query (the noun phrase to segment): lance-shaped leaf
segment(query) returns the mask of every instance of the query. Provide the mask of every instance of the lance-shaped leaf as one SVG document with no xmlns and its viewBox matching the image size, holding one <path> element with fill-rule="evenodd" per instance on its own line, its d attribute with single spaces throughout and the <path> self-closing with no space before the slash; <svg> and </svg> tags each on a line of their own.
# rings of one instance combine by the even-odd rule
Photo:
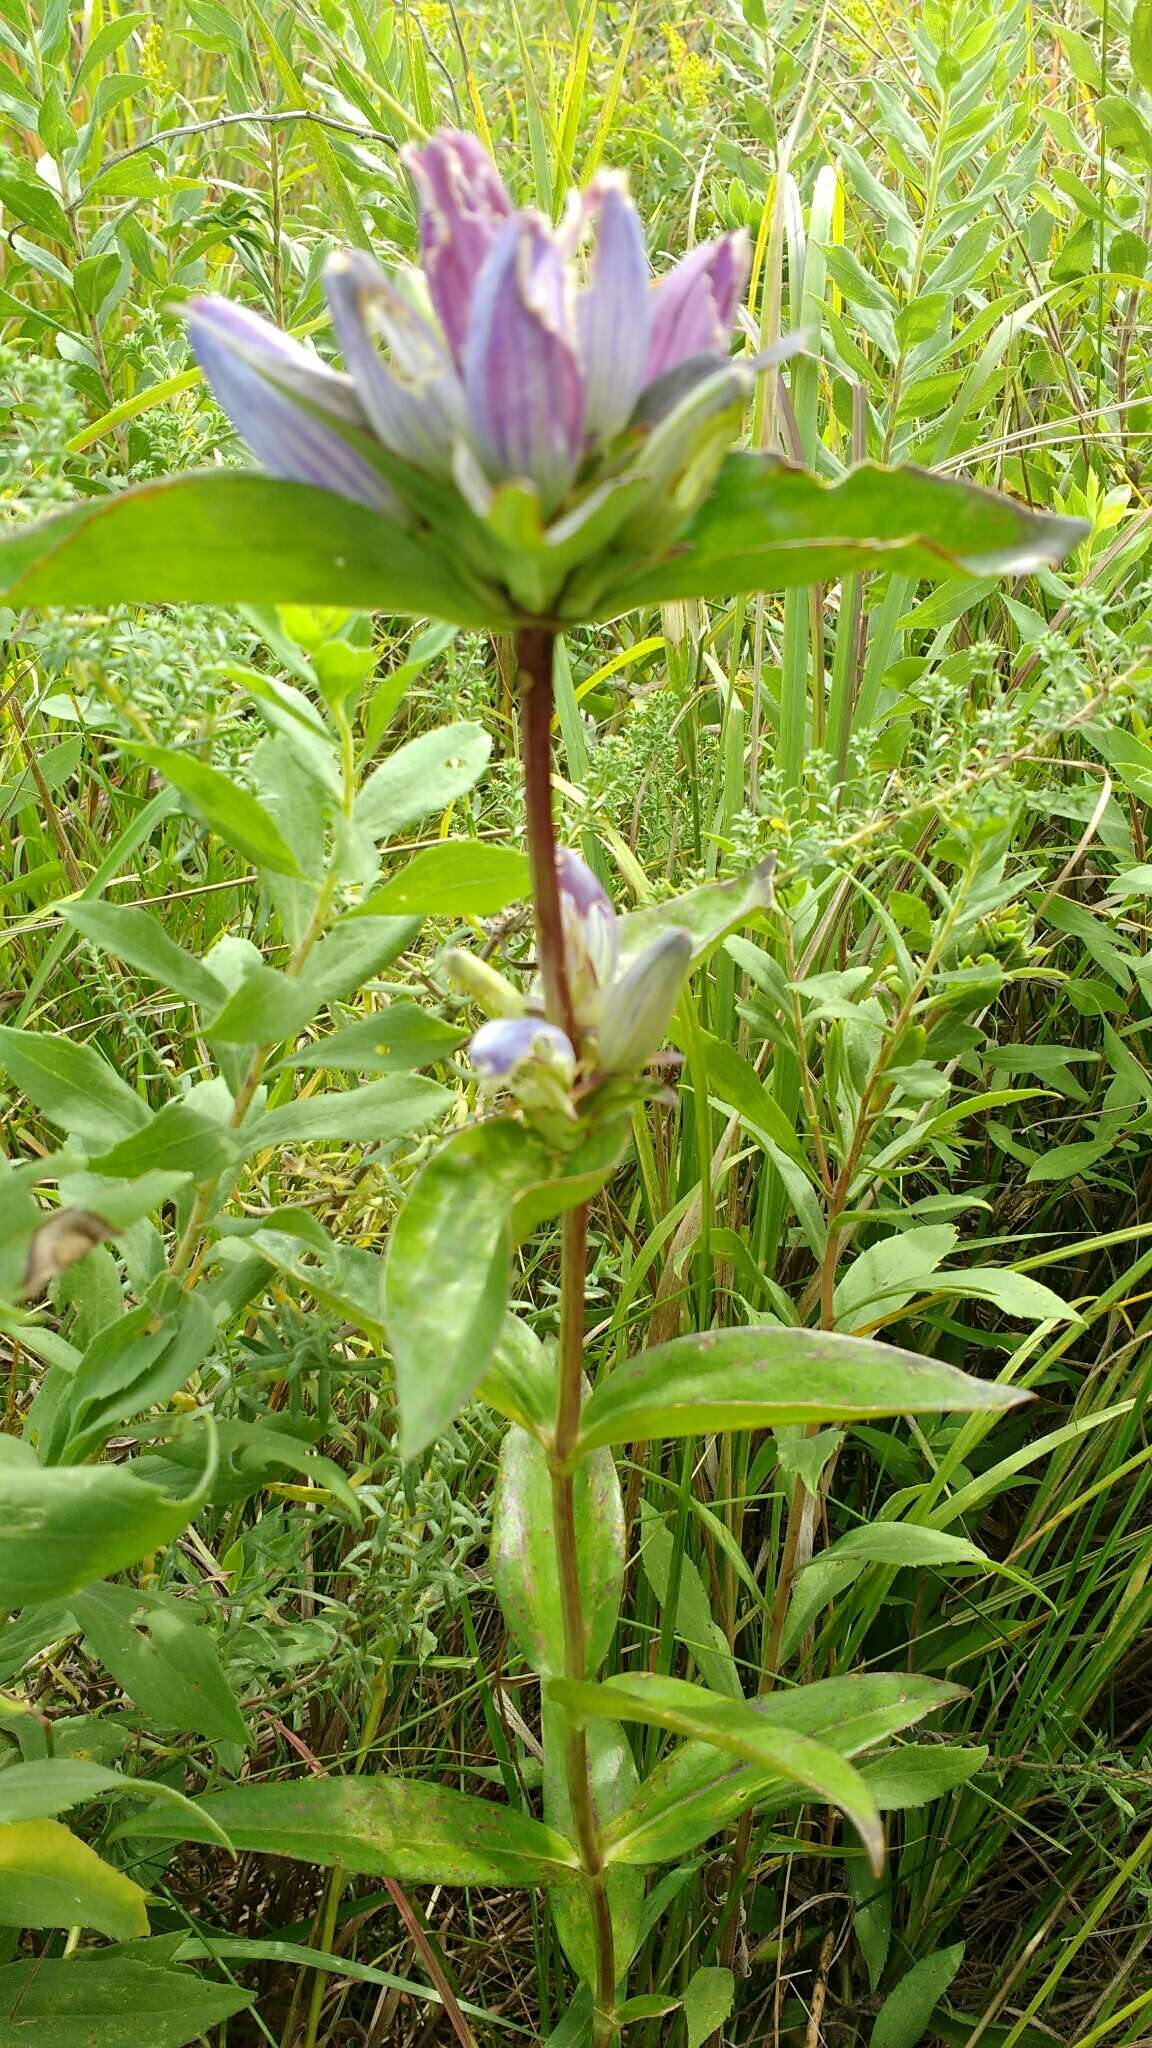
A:
<svg viewBox="0 0 1152 2048">
<path fill-rule="evenodd" d="M 618 921 L 620 960 L 625 966 L 635 960 L 655 939 L 676 928 L 687 931 L 692 941 L 691 963 L 695 965 L 727 934 L 772 908 L 775 855 L 770 855 L 745 874 L 720 883 L 707 883 L 676 898 L 629 913 Z"/>
<path fill-rule="evenodd" d="M 180 2048 L 206 2037 L 216 2025 L 251 2006 L 252 1994 L 234 1985 L 206 1981 L 194 1972 L 161 1966 L 152 1956 L 146 1963 L 124 1954 L 82 1950 L 68 1960 L 35 1959 L 13 1963 L 0 1970 L 0 2048 L 15 2048 L 18 2041 L 33 2037 L 37 2048 L 77 2048 L 81 2042 L 100 2048 L 138 2048 L 145 2040 L 150 2048 Z"/>
<path fill-rule="evenodd" d="M 537 1136 L 508 1118 L 459 1131 L 424 1167 L 398 1216 L 389 1245 L 383 1288 L 383 1315 L 393 1356 L 400 1413 L 399 1446 L 403 1457 L 416 1456 L 445 1428 L 483 1376 L 500 1334 L 509 1289 L 513 1248 L 540 1222 L 587 1199 L 607 1180 L 627 1135 L 618 1129 L 603 1130 L 567 1156 L 553 1153 Z"/>
<path fill-rule="evenodd" d="M 0 1926 L 38 1928 L 88 1927 L 115 1939 L 131 1939 L 149 1933 L 145 1892 L 55 1820 L 39 1819 L 0 1825 Z"/>
<path fill-rule="evenodd" d="M 123 1465 L 41 1468 L 34 1465 L 6 1465 L 0 1490 L 0 1606 L 10 1608 L 62 1597 L 99 1578 L 127 1567 L 179 1535 L 208 1494 L 216 1465 L 214 1448 L 195 1494 L 177 1501 L 139 1480 Z"/>
<path fill-rule="evenodd" d="M 582 1413 L 581 1452 L 599 1445 L 733 1429 L 775 1428 L 786 1424 L 855 1421 L 909 1413 L 994 1411 L 1014 1406 L 1029 1397 L 1015 1388 L 974 1378 L 945 1363 L 867 1339 L 783 1326 L 763 1326 L 714 1331 L 673 1339 L 616 1368 L 600 1382 Z"/>
<path fill-rule="evenodd" d="M 646 1864 L 672 1860 L 690 1852 L 753 1803 L 785 1803 L 799 1795 L 785 1772 L 732 1758 L 702 1740 L 691 1740 L 676 1747 L 642 1783 L 629 1805 L 606 1823 L 605 1837 L 610 1860 Z M 850 1758 L 885 1741 L 961 1695 L 959 1687 L 912 1673 L 856 1673 L 780 1691 L 756 1701 L 751 1708 L 765 1725 L 790 1729 Z"/>
<path fill-rule="evenodd" d="M 66 1757 L 52 1757 L 7 1765 L 0 1775 L 0 1824 L 56 1817 L 67 1809 L 103 1798 L 140 1798 L 172 1805 L 195 1816 L 196 1808 L 182 1793 L 161 1783 L 134 1779 L 121 1772 L 97 1764 Z M 220 1830 L 217 1839 L 223 1848 L 229 1848 L 228 1837 Z"/>
<path fill-rule="evenodd" d="M 595 595 L 595 616 L 603 618 L 674 599 L 709 598 L 811 584 L 872 568 L 927 578 L 1023 575 L 1061 560 L 1088 532 L 1083 522 L 1034 511 L 1001 494 L 909 466 L 889 469 L 866 462 L 830 485 L 771 456 L 746 451 L 728 456 L 713 490 L 682 539 L 657 561 L 637 562 Z M 581 594 L 574 582 L 560 608 L 579 614 Z"/>
<path fill-rule="evenodd" d="M 512 609 L 500 595 L 464 578 L 435 544 L 333 492 L 245 471 L 220 469 L 151 482 L 75 506 L 45 521 L 16 528 L 0 542 L 0 600 L 13 607 L 120 603 L 315 604 L 442 619 L 466 626 L 510 631 Z"/>
<path fill-rule="evenodd" d="M 640 1783 L 628 1738 L 622 1726 L 607 1720 L 589 1722 L 586 1732 L 589 1773 L 597 1816 L 601 1825 L 633 1799 Z M 591 1986 L 596 1980 L 596 1941 L 594 1912 L 585 1886 L 567 1885 L 553 1889 L 550 1904 L 562 1946 L 579 1975 Z M 607 1871 L 607 1885 L 618 1973 L 622 1976 L 641 1939 L 645 1884 L 643 1870 L 620 1863 Z M 563 1715 L 555 1705 L 544 1701 L 542 1713 L 544 1814 L 547 1822 L 567 1838 L 574 1833 L 565 1757 Z"/>
<path fill-rule="evenodd" d="M 562 1600 L 555 1547 L 551 1477 L 544 1448 L 533 1433 L 514 1425 L 504 1438 L 492 1513 L 491 1562 L 493 1582 L 508 1627 L 527 1663 L 539 1674 L 557 1674 L 563 1670 L 565 1651 Z M 604 1449 L 583 1462 L 575 1477 L 575 1517 L 584 1622 L 586 1668 L 595 1670 L 606 1656 L 618 1618 L 624 1574 L 624 1509 L 615 1461 Z"/>
<path fill-rule="evenodd" d="M 645 1672 L 610 1679 L 601 1684 L 563 1679 L 548 1680 L 547 1697 L 578 1716 L 630 1721 L 661 1728 L 704 1743 L 763 1770 L 775 1772 L 788 1783 L 842 1810 L 856 1829 L 877 1874 L 882 1867 L 884 1843 L 879 1811 L 873 1795 L 859 1773 L 837 1751 L 807 1734 L 766 1721 L 751 1702 L 737 1702 L 689 1682 Z"/>
<path fill-rule="evenodd" d="M 580 1876 L 574 1849 L 562 1836 L 522 1812 L 432 1783 L 379 1775 L 237 1786 L 194 1803 L 198 1818 L 157 1807 L 125 1819 L 116 1830 L 117 1837 L 142 1835 L 153 1841 L 216 1840 L 221 1826 L 235 1848 L 288 1857 L 327 1867 L 340 1863 L 351 1874 L 389 1876 L 413 1883 L 523 1885 L 567 1883 Z"/>
</svg>

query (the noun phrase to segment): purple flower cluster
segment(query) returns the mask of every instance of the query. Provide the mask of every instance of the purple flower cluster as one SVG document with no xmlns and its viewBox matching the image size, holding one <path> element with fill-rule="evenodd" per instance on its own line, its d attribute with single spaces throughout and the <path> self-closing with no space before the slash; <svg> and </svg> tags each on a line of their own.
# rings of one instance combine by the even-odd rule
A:
<svg viewBox="0 0 1152 2048">
<path fill-rule="evenodd" d="M 281 478 L 318 485 L 397 516 L 402 507 L 373 447 L 426 475 L 454 478 L 467 495 L 509 480 L 534 485 L 544 516 L 550 516 L 641 410 L 652 421 L 724 364 L 747 272 L 746 238 L 741 231 L 699 247 L 653 285 L 640 220 L 622 175 L 604 171 L 572 199 L 557 230 L 538 211 L 514 206 L 490 157 L 473 135 L 444 130 L 405 157 L 421 201 L 422 272 L 388 273 L 363 251 L 344 251 L 329 258 L 324 283 L 347 374 L 342 375 L 258 316 L 219 297 L 195 298 L 188 313 L 191 343 L 218 400 L 265 467 Z"/>
</svg>

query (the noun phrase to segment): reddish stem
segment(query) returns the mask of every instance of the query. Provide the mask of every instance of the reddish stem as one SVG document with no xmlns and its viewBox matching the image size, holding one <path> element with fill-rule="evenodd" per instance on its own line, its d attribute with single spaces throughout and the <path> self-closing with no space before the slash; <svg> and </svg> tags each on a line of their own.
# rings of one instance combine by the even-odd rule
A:
<svg viewBox="0 0 1152 2048">
<path fill-rule="evenodd" d="M 556 867 L 556 844 L 552 797 L 551 752 L 554 634 L 546 627 L 524 627 L 516 635 L 516 653 L 520 684 L 528 853 L 531 866 L 539 966 L 547 1018 L 562 1027 L 575 1045 L 576 1029 L 566 968 L 560 898 Z"/>
</svg>

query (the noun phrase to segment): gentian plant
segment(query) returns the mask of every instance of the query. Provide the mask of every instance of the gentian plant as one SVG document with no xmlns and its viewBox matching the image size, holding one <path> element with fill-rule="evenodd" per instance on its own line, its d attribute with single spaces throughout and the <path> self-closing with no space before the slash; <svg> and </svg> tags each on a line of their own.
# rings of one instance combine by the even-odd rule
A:
<svg viewBox="0 0 1152 2048">
<path fill-rule="evenodd" d="M 778 1325 L 676 1335 L 587 1385 L 585 1356 L 587 1204 L 612 1176 L 647 1097 L 671 1083 L 660 1050 L 688 976 L 736 924 L 761 917 L 772 899 L 768 868 L 623 917 L 580 856 L 555 844 L 551 773 L 554 639 L 563 630 L 676 599 L 725 598 L 876 568 L 927 576 L 1018 573 L 1060 558 L 1081 530 L 964 483 L 864 464 L 826 483 L 765 453 L 734 450 L 746 397 L 767 359 L 730 355 L 749 259 L 741 234 L 702 246 L 652 282 L 641 226 L 622 177 L 605 172 L 572 199 L 559 227 L 515 203 L 475 138 L 443 132 L 406 159 L 420 200 L 421 269 L 392 275 L 356 250 L 331 257 L 324 279 L 343 371 L 244 308 L 213 298 L 192 302 L 188 330 L 207 379 L 264 469 L 184 475 L 75 508 L 0 545 L 0 594 L 10 603 L 206 600 L 380 608 L 515 635 L 537 964 L 523 987 L 462 952 L 447 965 L 486 1016 L 470 1042 L 477 1111 L 423 1166 L 396 1221 L 387 1258 L 382 1315 L 392 1355 L 402 1456 L 418 1458 L 476 1392 L 507 1419 L 494 1514 L 492 1575 L 512 1639 L 541 1684 L 544 1816 L 391 1775 L 242 1786 L 139 1821 L 145 1835 L 220 1840 L 417 1881 L 551 1887 L 562 1941 L 583 1985 L 563 2039 L 608 2048 L 631 2017 L 627 1968 L 645 1933 L 645 1869 L 685 1857 L 737 1816 L 813 1801 L 843 1813 L 874 1869 L 884 1852 L 877 1799 L 851 1757 L 908 1729 L 954 1690 L 920 1674 L 868 1672 L 775 1691 L 784 1640 L 774 1621 L 757 1702 L 650 1671 L 598 1680 L 619 1616 L 628 1540 L 615 1448 L 737 1429 L 794 1430 L 915 1412 L 997 1410 L 1015 1394 L 874 1341 Z M 553 1351 L 507 1310 L 515 1246 L 555 1218 L 562 1232 L 559 1338 Z M 683 1739 L 645 1780 L 621 1729 L 633 1721 Z M 809 1497 L 798 1480 L 783 1555 L 793 1563 Z M 730 1902 L 738 1900 L 747 1830 L 738 1835 Z"/>
</svg>

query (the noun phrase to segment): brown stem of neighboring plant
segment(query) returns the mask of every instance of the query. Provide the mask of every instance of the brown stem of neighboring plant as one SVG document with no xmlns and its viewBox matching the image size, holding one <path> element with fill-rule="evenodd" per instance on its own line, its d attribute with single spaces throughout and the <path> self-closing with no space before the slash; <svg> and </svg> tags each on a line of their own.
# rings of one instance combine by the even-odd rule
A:
<svg viewBox="0 0 1152 2048">
<path fill-rule="evenodd" d="M 547 1018 L 564 1029 L 575 1045 L 576 1032 L 565 961 L 559 888 L 556 871 L 556 844 L 552 802 L 551 759 L 551 732 L 553 709 L 553 665 L 555 634 L 547 627 L 524 627 L 516 634 L 516 657 L 519 676 L 528 851 L 531 869 L 539 967 Z"/>
</svg>

